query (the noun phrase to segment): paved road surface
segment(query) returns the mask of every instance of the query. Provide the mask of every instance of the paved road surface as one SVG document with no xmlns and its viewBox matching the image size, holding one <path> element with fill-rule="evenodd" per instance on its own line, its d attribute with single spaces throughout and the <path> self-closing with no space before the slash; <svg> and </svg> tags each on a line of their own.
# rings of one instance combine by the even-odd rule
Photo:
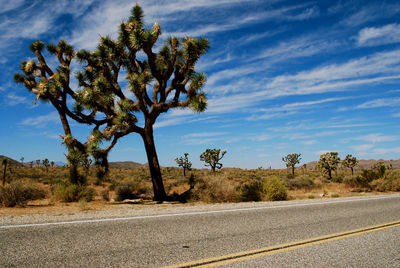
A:
<svg viewBox="0 0 400 268">
<path fill-rule="evenodd" d="M 212 206 L 213 211 L 183 212 L 115 219 L 111 218 L 70 222 L 17 225 L 0 225 L 0 267 L 78 267 L 108 267 L 112 266 L 125 267 L 157 267 L 182 263 L 244 251 L 252 250 L 356 229 L 400 220 L 400 194 L 390 196 L 297 201 L 274 203 L 257 203 L 257 207 L 249 203 L 248 208 L 242 204 L 238 210 L 227 204 L 228 210 L 221 206 L 217 209 Z M 258 267 L 277 266 L 294 267 L 298 266 L 327 267 L 359 266 L 360 265 L 400 267 L 400 226 L 387 229 L 303 248 L 270 255 L 250 260 L 245 263 L 235 263 L 228 265 L 238 267 L 249 266 Z M 356 258 L 360 258 L 361 262 L 354 262 Z"/>
</svg>

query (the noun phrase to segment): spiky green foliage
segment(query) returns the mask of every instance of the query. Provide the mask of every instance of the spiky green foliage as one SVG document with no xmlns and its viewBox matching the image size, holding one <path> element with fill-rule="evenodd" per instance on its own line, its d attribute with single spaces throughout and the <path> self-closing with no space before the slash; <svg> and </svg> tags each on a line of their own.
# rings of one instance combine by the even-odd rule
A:
<svg viewBox="0 0 400 268">
<path fill-rule="evenodd" d="M 291 154 L 289 154 L 282 158 L 282 161 L 285 162 L 286 166 L 287 167 L 292 169 L 292 175 L 294 175 L 295 165 L 300 163 L 301 159 L 301 154 L 293 153 Z"/>
<path fill-rule="evenodd" d="M 195 65 L 198 60 L 209 48 L 208 39 L 187 37 L 181 40 L 175 37 L 168 38 L 158 51 L 154 51 L 154 47 L 161 34 L 161 27 L 156 21 L 151 29 L 144 28 L 143 11 L 137 3 L 131 10 L 131 16 L 120 24 L 118 39 L 114 40 L 107 36 L 101 38 L 96 50 L 92 51 L 82 50 L 75 54 L 84 67 L 76 76 L 81 89 L 77 94 L 79 98 L 76 110 L 84 109 L 103 112 L 112 117 L 112 124 L 107 126 L 110 131 L 133 132 L 139 133 L 143 139 L 145 145 L 155 193 L 155 199 L 161 200 L 166 197 L 154 143 L 153 126 L 160 114 L 174 108 L 189 108 L 196 112 L 204 111 L 207 106 L 207 99 L 203 90 L 206 80 L 205 74 L 195 71 Z M 135 98 L 128 96 L 119 83 L 121 70 L 125 70 L 124 76 L 128 84 L 128 88 Z M 143 127 L 137 125 L 136 112 L 142 113 L 144 117 Z"/>
<path fill-rule="evenodd" d="M 332 179 L 332 171 L 336 170 L 340 161 L 340 159 L 338 156 L 338 152 L 327 152 L 327 153 L 320 155 L 320 159 L 318 162 L 317 166 L 323 170 L 324 172 L 328 174 L 329 179 Z"/>
<path fill-rule="evenodd" d="M 351 154 L 347 154 L 345 158 L 342 162 L 342 164 L 343 166 L 351 169 L 352 176 L 354 173 L 354 167 L 357 166 L 358 162 L 357 158 L 352 156 Z"/>
<path fill-rule="evenodd" d="M 219 162 L 223 157 L 226 153 L 227 151 L 225 150 L 221 152 L 221 149 L 205 149 L 207 150 L 200 155 L 200 160 L 205 162 L 205 166 L 210 166 L 213 172 L 217 171 L 215 170 L 217 169 L 221 169 L 223 165 L 223 164 Z"/>
<path fill-rule="evenodd" d="M 178 166 L 183 168 L 183 173 L 185 177 L 186 175 L 186 170 L 190 171 L 191 169 L 192 164 L 189 160 L 188 155 L 189 155 L 188 153 L 184 153 L 184 157 L 176 158 L 175 160 L 178 165 Z"/>
</svg>

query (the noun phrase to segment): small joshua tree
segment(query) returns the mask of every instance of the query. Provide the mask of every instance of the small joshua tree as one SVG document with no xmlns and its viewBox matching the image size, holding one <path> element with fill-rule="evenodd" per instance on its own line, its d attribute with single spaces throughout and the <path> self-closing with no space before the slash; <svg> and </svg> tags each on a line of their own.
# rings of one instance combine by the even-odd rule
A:
<svg viewBox="0 0 400 268">
<path fill-rule="evenodd" d="M 332 171 L 336 170 L 340 161 L 340 159 L 338 156 L 338 152 L 327 152 L 327 153 L 320 155 L 320 159 L 318 162 L 317 166 L 323 170 L 323 172 L 329 173 L 328 174 L 329 179 L 332 179 Z"/>
<path fill-rule="evenodd" d="M 23 166 L 24 162 L 24 157 L 22 157 L 20 159 Z"/>
<path fill-rule="evenodd" d="M 301 158 L 301 154 L 293 153 L 292 154 L 288 154 L 288 155 L 282 158 L 282 161 L 286 163 L 286 167 L 289 168 L 289 166 L 292 170 L 292 175 L 294 175 L 295 169 L 295 165 L 299 163 L 300 163 Z"/>
<path fill-rule="evenodd" d="M 176 158 L 175 160 L 178 165 L 178 166 L 183 168 L 183 173 L 185 177 L 186 175 L 186 170 L 190 171 L 191 169 L 192 163 L 189 161 L 188 156 L 189 155 L 188 153 L 184 153 L 184 157 Z"/>
<path fill-rule="evenodd" d="M 350 154 L 347 154 L 345 158 L 342 162 L 342 164 L 343 166 L 351 169 L 351 172 L 353 176 L 354 171 L 354 167 L 358 164 L 358 160 Z"/>
<path fill-rule="evenodd" d="M 38 159 L 34 162 L 36 162 L 36 166 L 39 167 L 40 167 L 40 163 L 41 161 L 42 160 Z"/>
<path fill-rule="evenodd" d="M 8 161 L 8 157 L 7 159 L 6 157 L 2 159 L 3 170 L 3 174 L 2 183 L 3 187 L 5 186 L 6 178 L 6 172 Z"/>
<path fill-rule="evenodd" d="M 220 163 L 219 162 L 223 157 L 226 153 L 228 151 L 222 151 L 222 153 L 220 149 L 205 149 L 207 150 L 200 155 L 200 160 L 205 162 L 205 166 L 210 166 L 213 172 L 217 171 L 215 170 L 217 169 L 221 169 L 223 165 Z M 221 152 L 221 156 L 220 153 L 220 151 Z"/>
<path fill-rule="evenodd" d="M 54 169 L 55 162 L 53 161 L 52 160 L 50 164 L 52 169 L 53 167 Z"/>
<path fill-rule="evenodd" d="M 48 168 L 50 167 L 50 162 L 46 157 L 43 161 L 42 159 L 42 163 L 45 168 L 46 168 L 46 172 L 48 172 Z"/>
</svg>

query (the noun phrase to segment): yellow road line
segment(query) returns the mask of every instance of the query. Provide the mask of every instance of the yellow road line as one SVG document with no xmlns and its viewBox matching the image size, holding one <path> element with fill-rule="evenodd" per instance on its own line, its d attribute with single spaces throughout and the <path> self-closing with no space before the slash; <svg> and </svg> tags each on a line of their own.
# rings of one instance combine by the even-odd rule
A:
<svg viewBox="0 0 400 268">
<path fill-rule="evenodd" d="M 264 256 L 281 252 L 292 250 L 309 246 L 337 240 L 350 237 L 385 229 L 392 228 L 400 225 L 400 221 L 393 222 L 377 225 L 339 233 L 303 240 L 295 242 L 277 245 L 260 249 L 236 253 L 217 257 L 200 260 L 166 267 L 170 268 L 197 267 L 212 267 L 241 261 Z"/>
</svg>

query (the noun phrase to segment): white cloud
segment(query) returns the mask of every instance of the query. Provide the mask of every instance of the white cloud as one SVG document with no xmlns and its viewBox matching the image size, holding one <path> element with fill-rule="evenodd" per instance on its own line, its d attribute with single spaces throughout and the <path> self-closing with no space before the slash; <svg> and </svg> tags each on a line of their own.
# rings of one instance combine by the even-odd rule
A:
<svg viewBox="0 0 400 268">
<path fill-rule="evenodd" d="M 210 137 L 219 136 L 227 134 L 226 132 L 204 132 L 202 133 L 193 133 L 184 135 L 183 138 L 197 138 Z"/>
<path fill-rule="evenodd" d="M 400 153 L 400 147 L 393 147 L 391 148 L 377 148 L 373 150 L 373 153 L 376 154 L 381 154 L 396 153 Z"/>
<path fill-rule="evenodd" d="M 379 98 L 381 99 L 377 99 L 365 102 L 357 106 L 356 107 L 356 108 L 361 109 L 365 109 L 382 107 L 399 106 L 400 106 L 400 98 Z"/>
<path fill-rule="evenodd" d="M 386 19 L 393 16 L 397 15 L 400 10 L 400 5 L 396 4 L 391 4 L 381 3 L 378 5 L 366 5 L 361 8 L 357 9 L 357 11 L 344 19 L 339 23 L 341 24 L 350 27 L 358 26 L 368 22 L 376 20 L 380 18 L 384 18 Z"/>
<path fill-rule="evenodd" d="M 268 140 L 272 138 L 272 136 L 268 134 L 258 134 L 260 135 L 256 135 L 249 137 L 250 140 L 255 141 L 264 141 Z"/>
<path fill-rule="evenodd" d="M 367 27 L 361 30 L 356 38 L 358 46 L 375 46 L 385 44 L 396 43 L 400 42 L 400 24 L 390 24 L 380 27 Z"/>
<path fill-rule="evenodd" d="M 59 115 L 55 112 L 48 113 L 50 114 L 35 117 L 31 117 L 27 118 L 21 122 L 20 121 L 20 125 L 26 126 L 30 126 L 38 128 L 42 128 L 47 126 L 48 124 L 53 123 L 58 123 L 60 119 L 59 120 Z"/>
<path fill-rule="evenodd" d="M 364 144 L 355 146 L 352 147 L 355 151 L 360 152 L 364 152 L 368 151 L 374 147 L 374 145 L 372 144 Z"/>
<path fill-rule="evenodd" d="M 366 135 L 353 138 L 356 140 L 361 140 L 374 143 L 379 142 L 386 142 L 398 140 L 399 138 L 395 136 L 385 136 L 381 134 L 370 134 Z"/>
<path fill-rule="evenodd" d="M 8 93 L 10 94 L 7 94 L 5 99 L 4 102 L 6 105 L 11 106 L 17 105 L 20 104 L 28 102 L 26 97 L 18 96 L 13 93 Z"/>
<path fill-rule="evenodd" d="M 75 1 L 59 1 L 57 4 L 49 5 L 37 2 L 31 3 L 26 3 L 23 7 L 20 1 L 8 6 L 9 11 L 18 7 L 19 7 L 18 12 L 5 18 L 0 24 L 0 36 L 3 40 L 8 39 L 14 40 L 18 38 L 27 38 L 34 39 L 51 30 L 53 33 L 57 28 L 56 19 L 63 14 L 70 14 L 76 17 L 81 15 L 94 0 L 82 1 Z M 7 44 L 13 44 L 13 42 L 8 41 Z M 13 0 L 8 2 L 14 2 Z"/>
<path fill-rule="evenodd" d="M 304 141 L 300 141 L 301 144 L 307 145 L 311 145 L 317 143 L 317 141 L 315 140 L 308 140 Z"/>
<path fill-rule="evenodd" d="M 11 10 L 13 10 L 21 6 L 24 2 L 24 0 L 14 0 L 12 1 L 1 1 L 0 4 L 0 14 L 3 13 L 7 12 Z"/>
</svg>

